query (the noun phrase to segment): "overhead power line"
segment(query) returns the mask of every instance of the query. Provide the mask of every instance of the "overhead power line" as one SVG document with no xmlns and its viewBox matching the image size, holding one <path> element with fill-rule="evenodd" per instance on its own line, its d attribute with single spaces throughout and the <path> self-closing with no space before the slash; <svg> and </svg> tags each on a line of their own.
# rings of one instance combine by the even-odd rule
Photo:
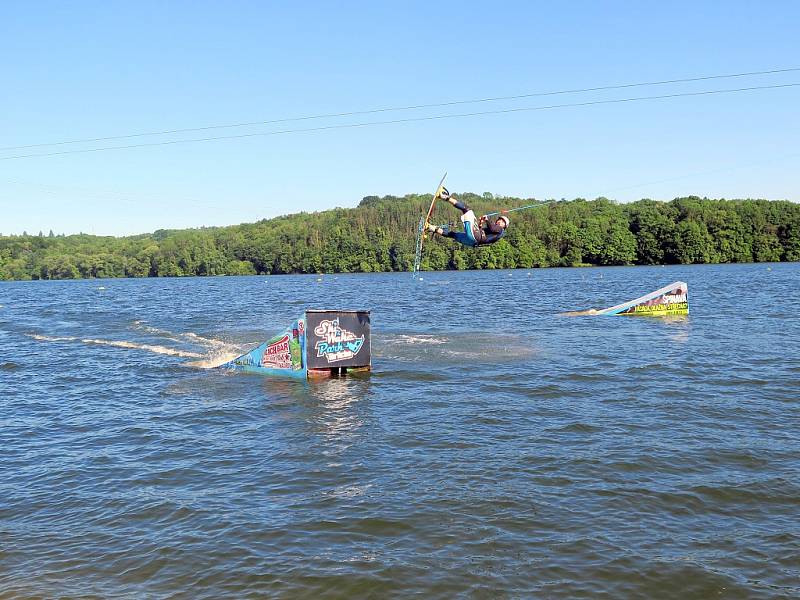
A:
<svg viewBox="0 0 800 600">
<path fill-rule="evenodd" d="M 303 128 L 210 137 L 173 140 L 135 144 L 84 149 L 67 150 L 54 152 L 28 154 L 0 157 L 0 161 L 39 157 L 44 157 L 64 155 L 161 146 L 200 142 L 224 140 L 315 132 L 331 130 L 361 128 L 376 126 L 482 116 L 523 112 L 528 112 L 599 105 L 702 96 L 794 87 L 800 86 L 799 82 L 793 83 L 715 90 L 676 93 L 672 94 L 601 100 L 533 107 L 523 107 L 464 113 L 446 114 L 367 122 L 331 125 L 309 128 Z"/>
<path fill-rule="evenodd" d="M 800 67 L 785 68 L 728 74 L 721 74 L 666 80 L 631 83 L 541 92 L 534 92 L 515 95 L 490 97 L 394 107 L 388 107 L 333 113 L 329 113 L 228 124 L 223 124 L 186 128 L 145 132 L 101 137 L 76 139 L 45 143 L 0 147 L 0 151 L 18 150 L 83 143 L 101 142 L 159 135 L 165 135 L 222 129 L 246 127 L 312 120 L 394 112 L 503 101 L 509 101 L 541 97 L 605 91 L 703 81 L 780 74 L 800 71 Z"/>
</svg>

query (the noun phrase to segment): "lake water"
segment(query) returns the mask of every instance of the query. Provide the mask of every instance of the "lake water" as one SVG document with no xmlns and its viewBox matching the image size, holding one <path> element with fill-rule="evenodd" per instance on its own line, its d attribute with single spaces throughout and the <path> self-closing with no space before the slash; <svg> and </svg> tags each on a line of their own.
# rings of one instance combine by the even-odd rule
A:
<svg viewBox="0 0 800 600">
<path fill-rule="evenodd" d="M 416 283 L 409 274 L 386 274 L 0 283 L 0 597 L 205 598 L 235 597 L 394 598 L 529 598 L 800 598 L 800 327 L 795 300 L 800 288 L 800 264 L 712 266 L 427 273 Z M 306 308 L 370 309 L 373 329 L 373 374 L 307 383 L 205 369 L 277 333 Z M 677 280 L 688 281 L 691 315 L 684 318 L 564 317 L 561 311 L 612 306 Z"/>
</svg>

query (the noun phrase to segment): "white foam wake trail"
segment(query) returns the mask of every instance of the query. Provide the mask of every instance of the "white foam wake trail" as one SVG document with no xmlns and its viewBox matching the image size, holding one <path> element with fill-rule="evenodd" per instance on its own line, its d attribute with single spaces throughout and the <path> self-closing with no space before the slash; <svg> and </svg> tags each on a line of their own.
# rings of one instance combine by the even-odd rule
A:
<svg viewBox="0 0 800 600">
<path fill-rule="evenodd" d="M 187 332 L 189 333 L 183 334 L 186 338 L 192 340 L 203 345 L 219 348 L 231 347 L 232 345 L 224 341 L 211 338 L 207 338 L 199 335 L 192 332 Z"/>
<path fill-rule="evenodd" d="M 133 321 L 134 328 L 143 331 L 152 335 L 163 337 L 172 341 L 179 342 L 183 341 L 180 339 L 172 332 L 147 325 L 140 321 Z"/>
<path fill-rule="evenodd" d="M 204 337 L 192 332 L 174 332 L 149 325 L 142 321 L 133 321 L 136 328 L 151 334 L 165 337 L 176 342 L 190 341 L 202 345 L 214 348 L 224 348 L 232 345 L 227 342 L 211 338 Z"/>
<path fill-rule="evenodd" d="M 76 341 L 79 339 L 75 337 L 55 337 L 47 336 L 36 334 L 25 334 L 30 337 L 37 340 L 44 341 L 56 342 L 65 341 Z"/>
<path fill-rule="evenodd" d="M 139 344 L 131 342 L 110 340 L 94 339 L 87 339 L 80 339 L 83 343 L 124 348 L 143 350 L 154 353 L 175 356 L 190 358 L 198 358 L 203 356 L 199 353 L 184 351 L 157 345 Z"/>
<path fill-rule="evenodd" d="M 172 332 L 147 325 L 141 321 L 137 321 L 133 324 L 138 328 L 152 334 L 160 335 L 179 342 L 189 342 L 205 347 L 209 350 L 208 354 L 196 354 L 197 360 L 186 362 L 187 366 L 206 369 L 215 368 L 240 356 L 255 344 L 235 344 L 230 342 L 202 336 L 193 332 Z"/>
<path fill-rule="evenodd" d="M 244 353 L 239 350 L 228 349 L 224 350 L 215 351 L 208 355 L 200 359 L 187 362 L 186 365 L 192 367 L 206 369 L 210 369 L 218 367 L 238 357 Z"/>
<path fill-rule="evenodd" d="M 67 337 L 52 337 L 35 334 L 28 334 L 34 339 L 42 341 L 56 342 L 65 341 L 77 341 L 85 344 L 98 345 L 122 348 L 142 350 L 158 354 L 190 358 L 202 358 L 205 356 L 199 353 L 183 351 L 159 345 L 139 344 L 126 341 L 108 340 L 87 338 Z"/>
<path fill-rule="evenodd" d="M 447 343 L 448 340 L 442 338 L 438 338 L 432 335 L 425 334 L 413 335 L 409 335 L 399 334 L 397 338 L 398 343 L 409 344 L 429 344 L 438 345 Z"/>
</svg>

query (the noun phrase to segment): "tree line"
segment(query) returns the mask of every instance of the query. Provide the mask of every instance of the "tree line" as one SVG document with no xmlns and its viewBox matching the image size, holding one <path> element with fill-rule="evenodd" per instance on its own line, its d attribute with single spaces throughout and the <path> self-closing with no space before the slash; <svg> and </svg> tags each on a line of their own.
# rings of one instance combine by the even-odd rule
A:
<svg viewBox="0 0 800 600">
<path fill-rule="evenodd" d="M 296 214 L 236 226 L 180 230 L 160 230 L 150 234 L 122 237 L 45 234 L 0 236 L 0 280 L 97 278 L 410 271 L 413 265 L 418 220 L 430 202 L 430 196 L 413 194 L 404 196 L 368 196 L 355 208 Z M 535 200 L 466 193 L 459 196 L 480 214 L 535 203 L 535 207 L 511 213 L 509 233 L 495 245 L 472 250 L 445 238 L 426 242 L 422 265 L 424 270 L 517 268 L 595 265 L 642 265 L 786 261 L 800 261 L 800 205 L 788 201 L 744 200 L 718 200 L 688 196 L 665 202 L 646 199 L 621 205 L 607 199 L 539 202 Z M 438 206 L 433 216 L 437 224 L 458 223 L 458 212 L 448 206 Z"/>
</svg>

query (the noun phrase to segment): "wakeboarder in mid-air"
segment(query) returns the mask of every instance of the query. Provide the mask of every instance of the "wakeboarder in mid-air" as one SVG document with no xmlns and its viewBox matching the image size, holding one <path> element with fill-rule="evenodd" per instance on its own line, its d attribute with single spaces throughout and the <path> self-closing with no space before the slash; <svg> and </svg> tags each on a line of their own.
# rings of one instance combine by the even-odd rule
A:
<svg viewBox="0 0 800 600">
<path fill-rule="evenodd" d="M 430 234 L 451 238 L 463 245 L 469 247 L 487 246 L 500 240 L 505 234 L 510 222 L 507 213 L 525 208 L 530 208 L 534 205 L 510 209 L 484 215 L 478 218 L 472 209 L 449 193 L 443 184 L 447 174 L 446 172 L 441 180 L 433 197 L 427 212 L 419 221 L 414 262 L 412 272 L 415 279 L 422 265 L 423 251 L 423 244 Z M 461 219 L 463 230 L 449 225 L 437 226 L 431 223 L 431 219 L 437 200 L 444 200 L 462 212 Z M 490 221 L 490 217 L 498 215 L 494 221 Z"/>
<path fill-rule="evenodd" d="M 488 214 L 477 218 L 473 210 L 453 196 L 444 187 L 440 187 L 438 198 L 444 200 L 462 212 L 461 220 L 463 225 L 463 231 L 453 230 L 427 223 L 426 228 L 427 232 L 451 238 L 464 245 L 470 247 L 485 246 L 499 241 L 505 234 L 510 222 L 508 216 L 501 214 L 491 223 Z"/>
</svg>

